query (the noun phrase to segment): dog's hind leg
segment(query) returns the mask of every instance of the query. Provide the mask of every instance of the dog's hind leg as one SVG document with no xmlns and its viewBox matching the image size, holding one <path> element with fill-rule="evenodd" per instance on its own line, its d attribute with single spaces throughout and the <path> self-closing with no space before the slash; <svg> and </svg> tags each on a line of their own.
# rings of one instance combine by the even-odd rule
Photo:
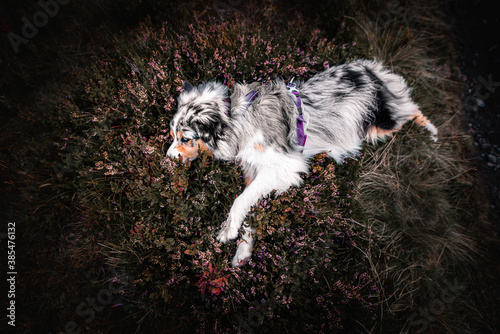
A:
<svg viewBox="0 0 500 334">
<path fill-rule="evenodd" d="M 438 131 L 436 127 L 422 114 L 420 110 L 416 110 L 418 111 L 413 115 L 409 117 L 409 120 L 415 120 L 416 123 L 421 126 L 426 127 L 431 134 L 431 139 L 436 142 L 438 138 Z"/>
<path fill-rule="evenodd" d="M 390 129 L 383 129 L 374 125 L 369 128 L 369 129 L 365 137 L 373 143 L 380 139 L 384 140 L 386 136 L 391 135 L 395 132 L 399 130 L 400 130 L 400 128 Z"/>
<path fill-rule="evenodd" d="M 369 140 L 373 143 L 380 139 L 384 140 L 386 136 L 391 135 L 395 132 L 400 130 L 402 126 L 397 127 L 392 129 L 385 129 L 372 125 L 368 130 L 365 138 Z M 438 131 L 436 127 L 417 109 L 415 113 L 407 118 L 407 121 L 414 120 L 419 125 L 427 128 L 427 129 L 431 134 L 431 139 L 436 142 L 438 137 L 437 138 Z"/>
</svg>

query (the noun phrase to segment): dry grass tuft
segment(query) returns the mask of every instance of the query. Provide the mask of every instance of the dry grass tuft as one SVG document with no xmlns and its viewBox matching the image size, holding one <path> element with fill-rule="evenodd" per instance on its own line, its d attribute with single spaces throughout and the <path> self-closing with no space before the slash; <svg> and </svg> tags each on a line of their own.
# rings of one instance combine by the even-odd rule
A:
<svg viewBox="0 0 500 334">
<path fill-rule="evenodd" d="M 471 194 L 475 188 L 473 170 L 465 157 L 471 139 L 463 133 L 460 121 L 461 102 L 458 93 L 461 87 L 454 73 L 458 73 L 454 63 L 453 50 L 447 37 L 447 28 L 436 7 L 408 4 L 404 7 L 381 11 L 383 20 L 369 19 L 358 21 L 374 56 L 403 75 L 414 89 L 414 97 L 423 111 L 439 128 L 439 141 L 435 144 L 426 139 L 426 133 L 412 122 L 387 142 L 374 147 L 367 147 L 361 162 L 363 167 L 358 184 L 358 199 L 374 236 L 372 255 L 379 255 L 372 260 L 380 281 L 386 286 L 386 305 L 391 321 L 386 321 L 384 331 L 392 327 L 386 324 L 394 320 L 394 329 L 404 332 L 473 333 L 487 325 L 473 319 L 480 309 L 465 290 L 473 288 L 471 277 L 474 271 L 478 254 L 477 242 L 470 232 L 471 228 L 484 224 L 484 215 L 479 214 Z"/>
</svg>

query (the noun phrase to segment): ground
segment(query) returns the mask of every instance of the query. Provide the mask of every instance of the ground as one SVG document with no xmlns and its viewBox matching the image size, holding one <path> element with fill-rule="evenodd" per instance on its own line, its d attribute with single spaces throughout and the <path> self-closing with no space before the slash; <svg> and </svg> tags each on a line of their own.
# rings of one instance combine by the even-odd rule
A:
<svg viewBox="0 0 500 334">
<path fill-rule="evenodd" d="M 500 106 L 500 19 L 497 14 L 496 5 L 494 1 L 446 1 L 447 16 L 451 26 L 451 34 L 458 53 L 458 61 L 462 71 L 464 83 L 464 115 L 468 129 L 473 136 L 478 155 L 473 158 L 483 180 L 491 208 L 492 221 L 498 222 L 500 215 Z M 500 230 L 500 224 L 496 223 L 497 234 Z"/>
<path fill-rule="evenodd" d="M 494 239 L 498 240 L 500 232 L 500 110 L 500 20 L 495 2 L 482 0 L 470 1 L 457 0 L 445 2 L 445 12 L 451 28 L 451 36 L 455 45 L 464 83 L 464 117 L 468 130 L 474 138 L 475 154 L 471 157 L 478 171 L 478 175 L 484 185 L 485 193 L 485 200 L 489 201 L 491 210 L 490 215 L 490 220 L 493 224 Z M 498 310 L 500 303 L 500 295 L 499 290 L 494 288 L 490 293 L 492 308 Z M 490 258 L 498 263 L 500 252 L 500 243 L 496 242 L 496 249 L 490 250 Z"/>
</svg>

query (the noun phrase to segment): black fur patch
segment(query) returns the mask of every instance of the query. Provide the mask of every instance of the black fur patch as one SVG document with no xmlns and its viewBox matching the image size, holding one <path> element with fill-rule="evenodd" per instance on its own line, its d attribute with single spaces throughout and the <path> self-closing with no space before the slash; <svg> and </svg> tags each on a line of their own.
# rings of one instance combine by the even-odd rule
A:
<svg viewBox="0 0 500 334">
<path fill-rule="evenodd" d="M 371 110 L 373 117 L 372 121 L 365 121 L 363 125 L 365 132 L 372 125 L 385 130 L 391 130 L 395 128 L 396 122 L 393 118 L 394 111 L 392 109 L 388 104 L 389 101 L 396 99 L 396 97 L 373 72 L 370 68 L 366 68 L 366 73 L 371 79 L 375 84 L 376 93 L 375 94 L 375 101 L 374 106 Z"/>
<path fill-rule="evenodd" d="M 190 82 L 186 81 L 184 83 L 184 91 L 188 92 L 194 89 L 193 85 Z"/>
<path fill-rule="evenodd" d="M 279 135 L 281 135 L 285 137 L 283 138 L 289 138 L 292 130 L 289 115 L 289 111 L 286 107 L 282 105 L 280 109 L 282 116 L 280 120 L 282 130 L 283 129 L 284 130 L 282 134 Z M 286 153 L 290 152 L 292 147 L 290 142 L 288 141 L 286 145 L 282 144 L 281 147 Z"/>
<path fill-rule="evenodd" d="M 360 88 L 366 84 L 366 80 L 364 80 L 364 75 L 365 74 L 360 71 L 358 71 L 347 68 L 345 71 L 345 73 L 342 77 L 343 80 L 352 83 L 356 88 Z"/>
<path fill-rule="evenodd" d="M 343 91 L 335 91 L 333 94 L 334 97 L 340 101 L 345 97 L 349 94 L 348 93 Z"/>
<path fill-rule="evenodd" d="M 215 149 L 219 146 L 217 144 L 219 139 L 221 139 L 225 126 L 223 121 L 219 114 L 211 113 L 204 113 L 198 117 L 192 117 L 191 125 L 203 142 L 208 145 Z"/>
</svg>

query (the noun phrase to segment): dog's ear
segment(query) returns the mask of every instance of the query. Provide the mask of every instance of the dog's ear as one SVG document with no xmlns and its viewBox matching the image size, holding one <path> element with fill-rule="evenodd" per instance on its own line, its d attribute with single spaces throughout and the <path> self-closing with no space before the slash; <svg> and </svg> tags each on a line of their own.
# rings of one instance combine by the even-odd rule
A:
<svg viewBox="0 0 500 334">
<path fill-rule="evenodd" d="M 190 82 L 186 81 L 184 83 L 184 87 L 183 91 L 188 92 L 194 89 L 194 87 Z"/>
<path fill-rule="evenodd" d="M 207 145 L 212 148 L 217 148 L 217 141 L 221 138 L 225 125 L 222 120 L 220 116 L 216 114 L 211 114 L 213 115 L 201 117 L 193 120 L 192 126 L 201 140 Z"/>
<path fill-rule="evenodd" d="M 193 122 L 193 126 L 196 132 L 199 137 L 205 144 L 212 145 L 214 142 L 213 132 L 216 127 L 212 122 L 208 123 L 197 121 Z"/>
</svg>

